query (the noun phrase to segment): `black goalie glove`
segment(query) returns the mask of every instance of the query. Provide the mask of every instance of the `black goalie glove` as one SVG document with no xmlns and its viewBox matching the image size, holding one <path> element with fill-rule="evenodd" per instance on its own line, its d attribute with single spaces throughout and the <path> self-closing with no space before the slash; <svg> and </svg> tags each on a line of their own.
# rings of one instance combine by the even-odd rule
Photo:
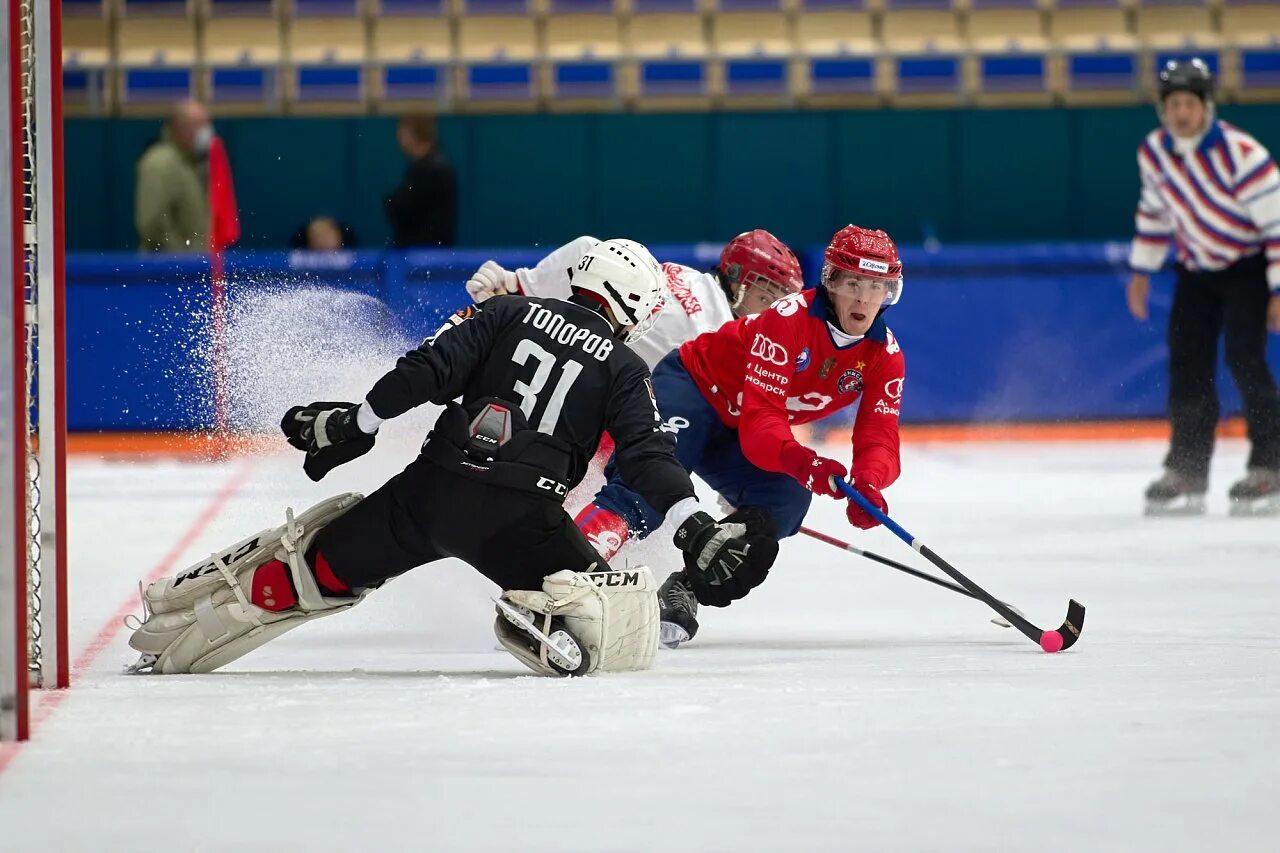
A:
<svg viewBox="0 0 1280 853">
<path fill-rule="evenodd" d="M 771 537 L 747 533 L 747 524 L 735 522 L 732 516 L 718 524 L 706 512 L 695 512 L 680 526 L 675 535 L 675 544 L 683 552 L 689 584 L 699 603 L 708 606 L 723 607 L 745 596 L 764 581 L 778 553 L 778 542 Z"/>
<path fill-rule="evenodd" d="M 358 404 L 346 402 L 314 402 L 306 406 L 291 407 L 282 419 L 281 428 L 290 445 L 305 452 L 304 472 L 314 481 L 319 481 L 331 470 L 368 452 L 374 446 L 376 434 L 363 433 L 357 422 Z"/>
</svg>

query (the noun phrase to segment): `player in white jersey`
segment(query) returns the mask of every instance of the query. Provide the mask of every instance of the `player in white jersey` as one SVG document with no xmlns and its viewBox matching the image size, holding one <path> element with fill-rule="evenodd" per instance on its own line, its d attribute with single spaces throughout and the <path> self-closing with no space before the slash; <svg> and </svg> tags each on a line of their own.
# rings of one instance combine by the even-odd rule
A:
<svg viewBox="0 0 1280 853">
<path fill-rule="evenodd" d="M 668 293 L 651 330 L 631 346 L 651 369 L 673 349 L 704 332 L 714 330 L 736 317 L 759 314 L 779 299 L 803 289 L 803 277 L 797 257 L 792 250 L 766 230 L 758 229 L 737 235 L 723 248 L 717 268 L 705 273 L 680 264 L 662 263 Z M 495 295 L 518 293 L 529 296 L 563 298 L 569 297 L 572 265 L 599 241 L 584 235 L 548 254 L 532 268 L 519 268 L 510 272 L 492 260 L 485 262 L 466 284 L 469 295 L 478 303 Z"/>
</svg>

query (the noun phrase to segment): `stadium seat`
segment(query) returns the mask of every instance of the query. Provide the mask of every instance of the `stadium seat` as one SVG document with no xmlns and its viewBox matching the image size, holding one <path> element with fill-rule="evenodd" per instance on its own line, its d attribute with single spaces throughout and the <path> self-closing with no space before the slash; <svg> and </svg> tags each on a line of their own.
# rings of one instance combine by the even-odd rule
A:
<svg viewBox="0 0 1280 853">
<path fill-rule="evenodd" d="M 794 49 L 785 14 L 779 11 L 722 12 L 712 18 L 712 42 L 715 52 L 723 61 L 724 93 L 726 97 L 775 100 L 790 97 L 789 72 Z"/>
<path fill-rule="evenodd" d="M 636 14 L 631 18 L 627 34 L 632 53 L 637 56 L 649 58 L 686 58 L 707 56 L 708 50 L 703 33 L 701 16 L 694 14 Z"/>
<path fill-rule="evenodd" d="M 548 0 L 549 12 L 552 17 L 564 15 L 617 15 L 615 0 Z"/>
<path fill-rule="evenodd" d="M 632 14 L 636 15 L 684 13 L 693 15 L 699 11 L 699 0 L 630 0 L 630 7 Z"/>
<path fill-rule="evenodd" d="M 509 16 L 530 16 L 536 12 L 532 0 L 458 0 L 459 6 L 459 11 L 462 16 L 484 16 L 488 15 Z"/>
<path fill-rule="evenodd" d="M 981 106 L 996 105 L 1046 105 L 1051 102 L 1058 88 L 1049 55 L 1042 51 L 977 53 L 974 58 L 974 81 L 976 102 Z"/>
<path fill-rule="evenodd" d="M 717 6 L 720 13 L 731 12 L 768 11 L 784 13 L 788 10 L 790 4 L 785 0 L 717 0 Z M 852 4 L 847 2 L 843 5 L 848 6 Z"/>
<path fill-rule="evenodd" d="M 808 103 L 815 105 L 837 104 L 850 100 L 865 102 L 877 96 L 877 68 L 875 60 L 878 44 L 873 35 L 871 14 L 854 8 L 856 3 L 842 4 L 842 8 L 834 8 L 825 0 L 802 0 L 804 6 L 796 21 L 797 49 L 801 57 L 800 93 Z"/>
<path fill-rule="evenodd" d="M 568 13 L 555 15 L 553 5 L 553 14 L 547 18 L 545 31 L 549 94 L 563 108 L 569 106 L 568 101 L 601 100 L 612 102 L 621 95 L 616 61 L 621 53 L 621 32 L 619 20 L 612 12 L 589 14 Z"/>
<path fill-rule="evenodd" d="M 567 14 L 550 16 L 546 23 L 546 54 L 549 58 L 558 60 L 577 59 L 614 59 L 621 53 L 621 32 L 618 18 L 610 14 Z"/>
<path fill-rule="evenodd" d="M 107 106 L 106 75 L 112 59 L 110 37 L 104 5 L 100 0 L 64 2 L 62 28 L 63 96 L 64 110 L 69 114 L 99 113 Z"/>
<path fill-rule="evenodd" d="M 638 60 L 636 87 L 640 98 L 700 98 L 710 94 L 710 71 L 707 57 L 709 52 L 703 33 L 701 16 L 694 14 L 659 13 L 655 14 L 636 14 L 631 19 L 627 34 L 630 51 Z"/>
<path fill-rule="evenodd" d="M 1280 100 L 1280 41 L 1270 47 L 1247 48 L 1240 51 L 1237 97 L 1243 101 L 1273 101 Z"/>
<path fill-rule="evenodd" d="M 450 65 L 453 59 L 453 45 L 442 3 L 427 4 L 403 3 L 393 0 L 383 0 L 379 12 L 373 19 L 372 58 L 377 70 L 379 97 L 384 100 L 403 104 L 407 102 L 440 102 L 449 96 Z"/>
<path fill-rule="evenodd" d="M 294 0 L 294 17 L 288 29 L 289 54 L 292 66 L 292 98 L 299 103 L 343 103 L 354 106 L 361 106 L 365 98 L 365 64 L 367 57 L 364 20 L 354 0 Z"/>
<path fill-rule="evenodd" d="M 1275 47 L 1280 41 L 1280 4 L 1255 0 L 1225 0 L 1221 12 L 1221 31 L 1223 40 L 1229 44 L 1240 47 Z"/>
<path fill-rule="evenodd" d="M 140 2 L 134 1 L 125 4 L 117 26 L 120 96 L 121 107 L 150 111 L 158 106 L 168 107 L 174 100 L 198 95 L 196 72 L 197 53 L 196 30 L 192 9 L 185 3 L 165 2 Z"/>
<path fill-rule="evenodd" d="M 968 21 L 968 35 L 970 43 L 978 50 L 992 52 L 1002 50 L 1044 51 L 1047 47 L 1044 16 L 1035 0 L 971 0 L 972 6 Z"/>
<path fill-rule="evenodd" d="M 963 71 L 961 59 L 958 54 L 942 53 L 901 54 L 891 58 L 891 94 L 895 102 L 905 104 L 926 100 L 932 103 L 951 103 L 962 93 Z"/>
<path fill-rule="evenodd" d="M 376 23 L 383 19 L 396 18 L 429 17 L 447 18 L 449 11 L 449 5 L 448 0 L 374 0 L 377 4 L 374 11 Z"/>
<path fill-rule="evenodd" d="M 537 90 L 533 64 L 537 54 L 537 47 L 534 20 L 526 16 L 469 14 L 459 20 L 458 54 L 463 66 L 466 99 L 493 102 L 532 102 Z"/>
<path fill-rule="evenodd" d="M 1136 34 L 1144 46 L 1154 49 L 1219 45 L 1220 40 L 1213 28 L 1209 7 L 1201 0 L 1143 0 L 1136 12 Z M 1275 8 L 1274 13 L 1280 16 L 1280 8 Z"/>
<path fill-rule="evenodd" d="M 736 57 L 789 56 L 794 52 L 786 15 L 781 12 L 722 12 L 712 17 L 712 40 L 716 53 L 723 57 Z"/>
<path fill-rule="evenodd" d="M 214 107 L 225 106 L 241 110 L 249 108 L 266 108 L 277 102 L 279 97 L 278 68 L 282 58 L 282 39 L 275 3 L 247 3 L 242 0 L 209 0 L 209 16 L 204 23 L 204 59 L 209 69 L 209 98 Z"/>
<path fill-rule="evenodd" d="M 1078 50 L 1068 52 L 1063 56 L 1064 93 L 1069 103 L 1111 103 L 1133 100 L 1139 92 L 1138 56 L 1131 52 L 1118 52 Z"/>
<path fill-rule="evenodd" d="M 1136 41 L 1128 31 L 1125 12 L 1120 3 L 1115 0 L 1058 0 L 1057 7 L 1050 16 L 1050 39 L 1056 44 L 1067 49 L 1108 50 L 1128 50 L 1136 47 Z"/>
<path fill-rule="evenodd" d="M 882 20 L 882 33 L 884 45 L 891 53 L 955 52 L 961 48 L 959 19 L 951 6 L 951 0 L 885 0 L 886 7 Z"/>
<path fill-rule="evenodd" d="M 824 57 L 807 57 L 805 61 L 807 84 L 803 90 L 811 102 L 821 103 L 827 96 L 839 101 L 843 101 L 849 96 L 876 96 L 879 88 L 877 84 L 877 63 L 873 56 L 833 55 Z"/>
<path fill-rule="evenodd" d="M 872 35 L 872 19 L 870 13 L 857 11 L 806 11 L 797 18 L 797 38 L 799 50 L 806 56 L 864 55 L 874 53 L 878 46 Z"/>
</svg>

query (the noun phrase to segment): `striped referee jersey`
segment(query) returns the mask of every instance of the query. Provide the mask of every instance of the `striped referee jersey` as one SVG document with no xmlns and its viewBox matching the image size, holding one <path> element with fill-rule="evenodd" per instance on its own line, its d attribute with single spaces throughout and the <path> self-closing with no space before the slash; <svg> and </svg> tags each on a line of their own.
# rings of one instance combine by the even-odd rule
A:
<svg viewBox="0 0 1280 853">
<path fill-rule="evenodd" d="M 1280 290 L 1280 171 L 1267 149 L 1249 134 L 1226 122 L 1215 119 L 1193 153 L 1180 154 L 1171 133 L 1162 128 L 1150 132 L 1139 147 L 1137 156 L 1142 187 L 1135 219 L 1135 237 L 1130 250 L 1130 266 L 1137 271 L 1156 272 L 1163 264 L 1172 241 L 1179 263 L 1194 271 L 1222 270 L 1244 257 L 1265 251 L 1268 283 L 1273 293 Z"/>
</svg>

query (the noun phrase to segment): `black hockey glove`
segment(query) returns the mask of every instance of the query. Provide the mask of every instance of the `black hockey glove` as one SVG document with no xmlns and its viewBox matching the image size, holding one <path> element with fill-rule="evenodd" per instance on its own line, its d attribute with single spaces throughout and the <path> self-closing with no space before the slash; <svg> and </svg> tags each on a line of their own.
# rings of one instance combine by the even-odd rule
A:
<svg viewBox="0 0 1280 853">
<path fill-rule="evenodd" d="M 695 512 L 677 530 L 674 540 L 677 547 L 683 552 L 689 584 L 699 603 L 706 606 L 723 607 L 743 597 L 765 580 L 778 552 L 777 541 L 771 537 L 747 533 L 747 525 L 726 519 L 726 523 L 716 523 L 706 512 Z"/>
<path fill-rule="evenodd" d="M 282 419 L 281 427 L 290 445 L 305 452 L 304 471 L 312 481 L 318 481 L 334 468 L 367 453 L 374 445 L 376 434 L 363 433 L 357 422 L 358 404 L 347 402 L 314 402 L 306 406 L 291 407 Z"/>
</svg>

